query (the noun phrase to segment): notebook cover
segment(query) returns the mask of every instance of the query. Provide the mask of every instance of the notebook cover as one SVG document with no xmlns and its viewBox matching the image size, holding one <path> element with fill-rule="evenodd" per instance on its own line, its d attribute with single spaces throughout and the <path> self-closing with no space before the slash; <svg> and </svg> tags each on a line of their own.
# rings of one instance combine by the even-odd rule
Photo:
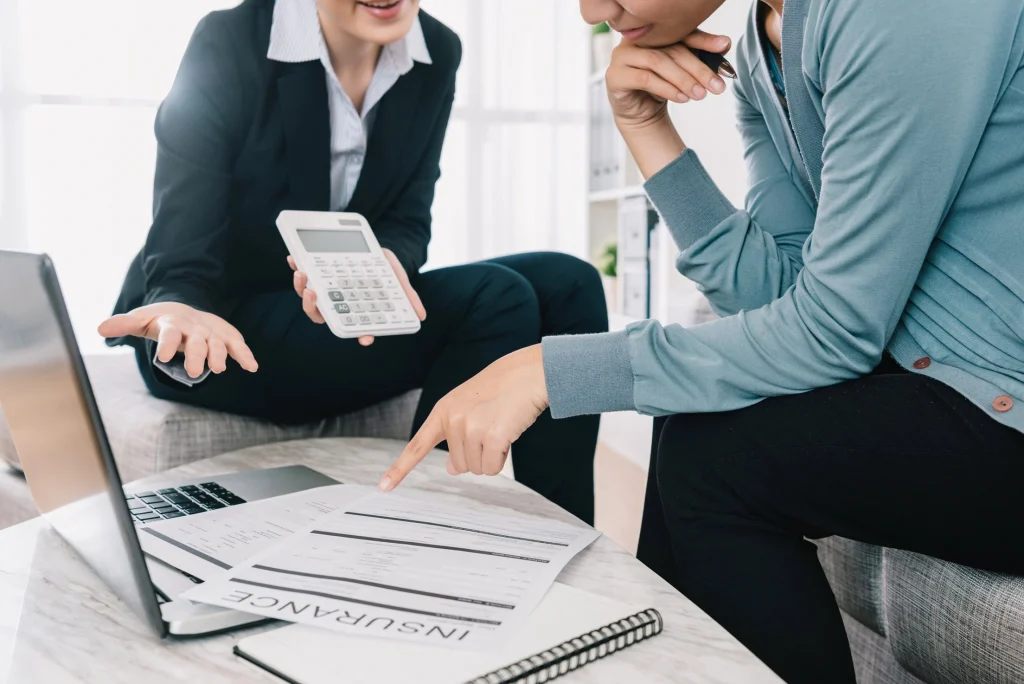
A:
<svg viewBox="0 0 1024 684">
<path fill-rule="evenodd" d="M 237 655 L 291 684 L 335 684 L 342 680 L 347 684 L 406 684 L 414 680 L 418 684 L 461 684 L 546 651 L 574 638 L 644 611 L 607 598 L 556 582 L 525 625 L 508 644 L 496 650 L 480 651 L 463 651 L 370 637 L 354 637 L 304 625 L 292 625 L 244 639 L 234 648 Z"/>
</svg>

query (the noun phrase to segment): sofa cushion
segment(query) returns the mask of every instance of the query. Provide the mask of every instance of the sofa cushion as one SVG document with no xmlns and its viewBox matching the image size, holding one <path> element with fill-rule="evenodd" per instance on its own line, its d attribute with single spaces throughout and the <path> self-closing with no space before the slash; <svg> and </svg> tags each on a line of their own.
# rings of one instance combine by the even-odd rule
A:
<svg viewBox="0 0 1024 684">
<path fill-rule="evenodd" d="M 202 409 L 154 398 L 145 387 L 132 354 L 117 353 L 93 356 L 86 359 L 90 378 L 122 479 L 127 482 L 194 461 L 252 446 L 296 439 L 354 436 L 405 439 L 409 437 L 419 392 L 413 392 L 354 413 L 300 425 L 278 425 L 247 417 Z M 8 441 L 4 451 L 6 424 L 0 427 L 0 453 L 13 460 L 13 449 Z"/>
<path fill-rule="evenodd" d="M 884 604 L 882 599 L 883 553 L 880 547 L 837 537 L 818 540 L 818 556 L 838 603 L 842 610 L 881 636 L 885 636 Z"/>
<path fill-rule="evenodd" d="M 842 614 L 853 656 L 857 684 L 926 684 L 902 667 L 893 654 L 888 641 L 873 630 L 847 614 Z"/>
<path fill-rule="evenodd" d="M 980 682 L 995 684 L 1024 683 L 1024 578 L 986 572 L 903 551 L 885 549 L 884 596 L 888 638 L 897 660 L 907 669 L 931 684 L 958 684 Z"/>
</svg>

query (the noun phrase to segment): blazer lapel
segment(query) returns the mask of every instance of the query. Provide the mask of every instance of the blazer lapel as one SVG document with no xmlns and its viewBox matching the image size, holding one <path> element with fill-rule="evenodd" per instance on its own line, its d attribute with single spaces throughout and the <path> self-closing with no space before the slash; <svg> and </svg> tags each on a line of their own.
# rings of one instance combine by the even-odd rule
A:
<svg viewBox="0 0 1024 684">
<path fill-rule="evenodd" d="M 286 142 L 289 180 L 293 205 L 291 209 L 313 211 L 330 211 L 330 125 L 325 76 L 320 61 L 281 64 L 282 73 L 277 82 L 279 100 Z"/>
<path fill-rule="evenodd" d="M 802 53 L 808 0 L 785 0 L 782 32 L 783 76 L 790 118 L 797 144 L 804 162 L 815 199 L 820 199 L 823 149 L 824 125 L 812 101 L 807 82 L 803 77 Z"/>
<path fill-rule="evenodd" d="M 347 210 L 362 214 L 372 223 L 386 208 L 405 184 L 406 179 L 396 176 L 396 170 L 410 169 L 410 164 L 401 162 L 403 156 L 417 158 L 426 138 L 421 134 L 418 139 L 412 137 L 413 130 L 422 132 L 422 127 L 416 125 L 416 121 L 433 120 L 422 109 L 423 103 L 419 101 L 425 73 L 429 68 L 417 64 L 411 71 L 401 77 L 380 101 L 369 139 L 363 168 Z"/>
</svg>

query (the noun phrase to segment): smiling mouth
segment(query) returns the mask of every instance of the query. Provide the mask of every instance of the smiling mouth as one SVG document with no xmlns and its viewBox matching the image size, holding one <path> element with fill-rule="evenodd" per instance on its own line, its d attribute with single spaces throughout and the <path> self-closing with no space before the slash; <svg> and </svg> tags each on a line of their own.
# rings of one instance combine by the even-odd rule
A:
<svg viewBox="0 0 1024 684">
<path fill-rule="evenodd" d="M 387 2 L 365 2 L 361 0 L 357 0 L 357 4 L 373 9 L 380 10 L 388 10 L 393 8 L 400 4 L 401 0 L 394 0 Z"/>
</svg>

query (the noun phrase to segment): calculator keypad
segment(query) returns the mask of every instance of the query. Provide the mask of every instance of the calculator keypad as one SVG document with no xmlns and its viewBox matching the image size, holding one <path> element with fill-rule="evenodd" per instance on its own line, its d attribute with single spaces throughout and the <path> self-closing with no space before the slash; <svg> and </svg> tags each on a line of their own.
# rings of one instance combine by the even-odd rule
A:
<svg viewBox="0 0 1024 684">
<path fill-rule="evenodd" d="M 384 258 L 370 255 L 351 255 L 314 256 L 314 273 L 325 287 L 335 313 L 343 326 L 358 334 L 360 328 L 366 328 L 368 334 L 394 327 L 406 327 L 418 320 L 392 270 Z"/>
</svg>

